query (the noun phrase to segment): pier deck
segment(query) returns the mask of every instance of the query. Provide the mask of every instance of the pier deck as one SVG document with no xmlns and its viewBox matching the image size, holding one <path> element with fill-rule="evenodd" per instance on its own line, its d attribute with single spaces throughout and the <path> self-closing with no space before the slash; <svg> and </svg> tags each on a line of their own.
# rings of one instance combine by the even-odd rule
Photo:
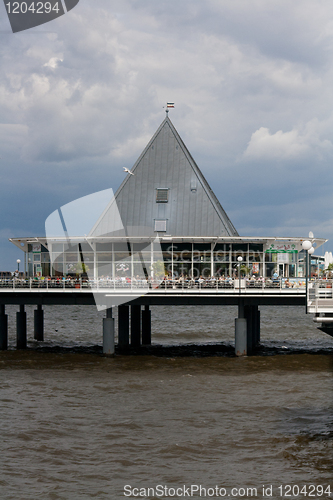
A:
<svg viewBox="0 0 333 500">
<path fill-rule="evenodd" d="M 130 283 L 118 284 L 114 282 L 110 284 L 96 283 L 86 283 L 82 282 L 77 284 L 63 282 L 36 282 L 32 280 L 24 282 L 9 281 L 0 285 L 0 304 L 30 304 L 45 305 L 60 304 L 64 305 L 77 304 L 86 305 L 100 303 L 103 297 L 107 298 L 106 303 L 111 303 L 113 298 L 118 302 L 142 305 L 238 305 L 240 300 L 244 300 L 248 303 L 260 305 L 305 305 L 305 299 L 306 291 L 305 287 L 291 288 L 284 287 L 281 282 L 277 283 L 261 284 L 257 286 L 246 284 L 237 287 L 238 283 L 231 285 L 217 283 L 213 284 L 189 283 L 169 283 L 156 284 L 152 283 L 138 284 Z"/>
</svg>

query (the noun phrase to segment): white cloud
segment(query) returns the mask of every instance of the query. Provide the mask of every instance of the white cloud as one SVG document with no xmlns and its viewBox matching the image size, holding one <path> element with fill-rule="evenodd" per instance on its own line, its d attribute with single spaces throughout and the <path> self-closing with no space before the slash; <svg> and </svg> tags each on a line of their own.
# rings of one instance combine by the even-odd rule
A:
<svg viewBox="0 0 333 500">
<path fill-rule="evenodd" d="M 269 129 L 265 127 L 262 127 L 251 135 L 251 139 L 243 156 L 250 158 L 269 159 L 292 159 L 304 155 L 309 150 L 309 146 L 306 142 L 305 138 L 300 136 L 297 130 L 293 130 L 288 132 L 278 131 L 274 134 L 270 133 Z"/>
<path fill-rule="evenodd" d="M 280 130 L 272 135 L 267 127 L 261 127 L 253 133 L 243 156 L 248 159 L 273 160 L 288 160 L 299 159 L 315 155 L 320 156 L 328 154 L 333 155 L 333 145 L 331 141 L 327 139 L 320 139 L 317 132 L 312 124 L 308 124 L 303 133 L 296 129 L 286 132 Z"/>
<path fill-rule="evenodd" d="M 49 67 L 53 69 L 57 68 L 59 62 L 63 62 L 63 59 L 58 57 L 52 57 L 48 62 L 43 65 L 45 67 Z"/>
</svg>

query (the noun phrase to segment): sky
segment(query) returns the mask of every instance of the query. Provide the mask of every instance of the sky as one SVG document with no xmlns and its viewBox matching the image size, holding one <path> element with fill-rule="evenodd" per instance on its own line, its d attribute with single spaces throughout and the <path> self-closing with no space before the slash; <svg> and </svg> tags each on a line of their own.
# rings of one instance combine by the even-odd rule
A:
<svg viewBox="0 0 333 500">
<path fill-rule="evenodd" d="M 0 3 L 0 215 L 0 271 L 13 271 L 23 254 L 7 238 L 45 235 L 45 220 L 57 208 L 80 197 L 109 188 L 115 191 L 124 179 L 123 166 L 131 168 L 165 116 L 164 105 L 169 101 L 176 103 L 169 116 L 241 236 L 307 236 L 310 230 L 318 237 L 329 239 L 321 252 L 333 250 L 333 3 L 326 0 L 141 0 L 80 0 L 77 6 L 63 16 L 41 26 L 12 34 L 4 5 Z"/>
</svg>

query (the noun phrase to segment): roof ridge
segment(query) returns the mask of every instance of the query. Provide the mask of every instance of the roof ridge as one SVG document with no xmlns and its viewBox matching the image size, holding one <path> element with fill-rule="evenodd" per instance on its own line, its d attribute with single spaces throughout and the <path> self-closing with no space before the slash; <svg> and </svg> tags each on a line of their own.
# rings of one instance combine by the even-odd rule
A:
<svg viewBox="0 0 333 500">
<path fill-rule="evenodd" d="M 238 233 L 219 201 L 209 184 L 207 180 L 191 154 L 171 120 L 168 117 L 163 121 L 162 126 L 167 121 L 172 130 L 179 141 L 184 153 L 188 158 L 191 164 L 192 168 L 194 167 L 199 175 L 203 181 L 203 186 L 214 207 L 222 222 L 226 230 L 227 229 L 223 219 L 225 217 L 233 229 L 234 233 L 238 236 Z M 222 218 L 220 212 L 222 212 Z"/>
</svg>

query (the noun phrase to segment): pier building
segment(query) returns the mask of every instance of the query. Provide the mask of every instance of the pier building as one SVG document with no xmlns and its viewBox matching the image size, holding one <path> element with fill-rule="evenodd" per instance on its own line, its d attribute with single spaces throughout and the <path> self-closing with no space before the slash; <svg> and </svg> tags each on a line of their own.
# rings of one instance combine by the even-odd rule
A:
<svg viewBox="0 0 333 500">
<path fill-rule="evenodd" d="M 138 252 L 146 241 L 144 258 L 153 273 L 155 261 L 160 260 L 160 246 L 155 253 L 152 243 L 158 236 L 163 256 L 163 262 L 166 276 L 180 278 L 236 277 L 239 266 L 238 258 L 242 257 L 241 273 L 256 278 L 271 278 L 275 272 L 282 278 L 305 278 L 305 260 L 301 237 L 287 238 L 240 236 L 172 123 L 168 115 L 158 129 L 121 185 L 105 211 L 89 231 L 83 242 L 80 236 L 70 238 L 74 245 L 68 250 L 68 234 L 60 234 L 53 238 L 39 237 L 9 239 L 24 252 L 25 271 L 27 277 L 63 276 L 80 274 L 84 271 L 77 268 L 83 256 L 93 278 L 125 276 L 129 278 L 140 273 L 142 256 Z M 124 228 L 128 228 L 126 233 L 119 231 L 119 216 Z M 316 238 L 317 249 L 325 240 Z M 137 228 L 128 235 L 129 228 Z"/>
<path fill-rule="evenodd" d="M 240 236 L 167 115 L 109 203 L 85 235 L 68 235 L 65 227 L 51 237 L 13 238 L 9 240 L 24 252 L 26 280 L 24 286 L 14 282 L 10 290 L 0 289 L 0 333 L 6 330 L 5 303 L 18 303 L 20 307 L 17 318 L 18 346 L 26 345 L 25 303 L 34 303 L 39 307 L 35 312 L 35 337 L 42 340 L 43 320 L 42 305 L 53 303 L 94 303 L 92 288 L 108 311 L 104 323 L 103 349 L 106 354 L 114 352 L 114 321 L 111 307 L 118 304 L 118 343 L 123 348 L 151 343 L 150 305 L 202 304 L 239 305 L 235 328 L 236 354 L 250 354 L 260 339 L 260 316 L 259 305 L 305 305 L 305 262 L 302 237 L 286 238 Z M 318 248 L 327 240 L 311 237 L 311 242 Z M 52 277 L 60 280 L 53 286 Z"/>
</svg>

